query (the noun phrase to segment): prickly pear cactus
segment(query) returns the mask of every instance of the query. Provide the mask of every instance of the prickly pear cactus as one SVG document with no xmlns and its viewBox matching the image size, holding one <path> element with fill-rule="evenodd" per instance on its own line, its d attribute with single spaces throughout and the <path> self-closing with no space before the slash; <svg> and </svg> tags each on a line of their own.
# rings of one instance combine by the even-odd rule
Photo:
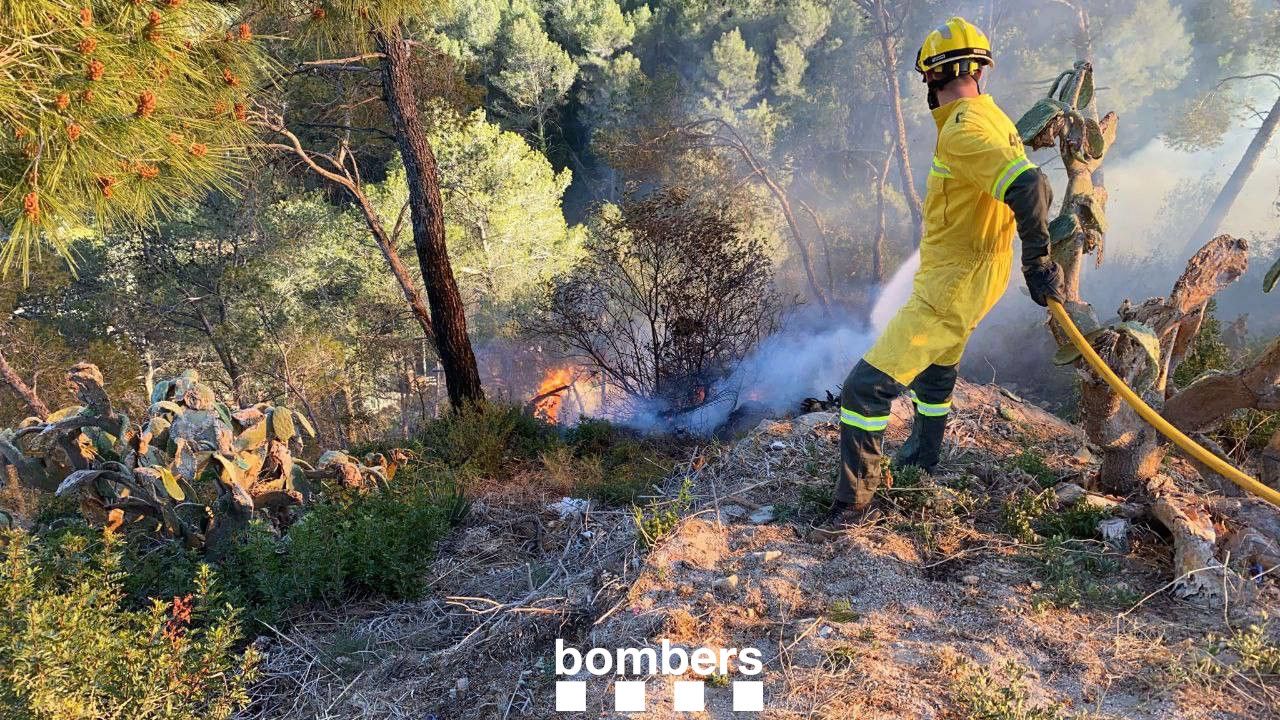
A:
<svg viewBox="0 0 1280 720">
<path fill-rule="evenodd" d="M 66 378 L 80 404 L 57 411 L 43 421 L 31 418 L 18 428 L 0 430 L 0 478 L 16 476 L 21 484 L 79 498 L 81 512 L 91 524 L 116 529 L 141 530 L 180 540 L 192 547 L 202 547 L 262 514 L 278 522 L 287 522 L 289 509 L 304 502 L 308 480 L 332 477 L 361 490 L 387 480 L 386 462 L 370 467 L 340 453 L 326 453 L 317 469 L 293 457 L 316 432 L 306 417 L 285 407 L 264 403 L 241 409 L 227 407 L 193 369 L 155 385 L 145 420 L 135 427 L 127 416 L 114 410 L 97 366 L 82 362 L 71 369 Z"/>
<path fill-rule="evenodd" d="M 1106 217 L 1107 192 L 1094 181 L 1107 151 L 1116 138 L 1117 115 L 1111 111 L 1099 120 L 1093 107 L 1094 93 L 1093 69 L 1089 63 L 1079 60 L 1071 70 L 1065 71 L 1054 81 L 1047 96 L 1036 103 L 1016 124 L 1022 141 L 1033 149 L 1057 146 L 1068 175 L 1067 189 L 1058 215 L 1050 224 L 1052 256 L 1064 269 L 1070 301 L 1078 301 L 1082 254 L 1095 253 L 1099 264 L 1102 260 L 1104 238 L 1108 228 Z"/>
</svg>

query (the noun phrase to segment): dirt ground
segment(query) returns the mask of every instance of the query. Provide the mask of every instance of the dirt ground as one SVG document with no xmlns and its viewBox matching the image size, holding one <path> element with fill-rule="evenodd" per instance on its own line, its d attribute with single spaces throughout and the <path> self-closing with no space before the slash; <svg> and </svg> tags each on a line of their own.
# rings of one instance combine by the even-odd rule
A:
<svg viewBox="0 0 1280 720">
<path fill-rule="evenodd" d="M 764 422 L 740 441 L 697 448 L 644 509 L 594 508 L 562 515 L 546 507 L 559 499 L 539 492 L 535 478 L 516 479 L 520 496 L 494 491 L 477 501 L 471 517 L 440 549 L 427 599 L 413 603 L 352 605 L 299 619 L 288 632 L 261 643 L 265 673 L 246 718 L 636 718 L 613 710 L 613 678 L 555 676 L 555 639 L 580 649 L 656 647 L 663 639 L 685 648 L 758 648 L 763 665 L 764 712 L 733 712 L 731 683 L 739 674 L 646 678 L 646 718 L 1280 718 L 1280 633 L 1267 620 L 1280 606 L 1275 577 L 1259 577 L 1254 595 L 1213 607 L 1193 606 L 1170 597 L 1168 539 L 1139 517 L 1115 545 L 1081 540 L 1083 565 L 1061 562 L 1060 548 L 1008 532 L 1008 500 L 1064 481 L 1085 485 L 1096 464 L 1078 429 L 998 388 L 960 383 L 943 465 L 933 478 L 886 493 L 884 516 L 833 538 L 817 538 L 810 530 L 834 478 L 838 427 L 829 412 Z M 700 713 L 675 712 L 671 702 L 675 680 L 704 679 L 707 709 Z M 587 680 L 587 713 L 556 713 L 555 680 Z M 912 409 L 897 404 L 888 449 L 903 440 Z M 1173 460 L 1164 470 L 1193 477 L 1191 466 Z"/>
</svg>

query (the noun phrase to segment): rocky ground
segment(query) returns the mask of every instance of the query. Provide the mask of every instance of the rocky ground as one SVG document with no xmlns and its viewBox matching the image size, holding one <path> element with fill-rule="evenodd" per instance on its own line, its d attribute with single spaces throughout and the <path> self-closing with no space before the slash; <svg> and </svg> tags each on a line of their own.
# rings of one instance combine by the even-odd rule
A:
<svg viewBox="0 0 1280 720">
<path fill-rule="evenodd" d="M 834 538 L 817 538 L 808 527 L 829 497 L 836 457 L 837 419 L 827 412 L 762 423 L 740 441 L 697 448 L 645 507 L 637 511 L 560 502 L 531 475 L 478 499 L 468 522 L 441 548 L 428 599 L 414 603 L 350 606 L 300 619 L 288 632 L 262 644 L 265 674 L 247 718 L 615 718 L 611 681 L 583 674 L 571 679 L 588 680 L 588 711 L 576 714 L 555 713 L 554 643 L 557 637 L 578 648 L 650 647 L 665 639 L 686 648 L 759 648 L 764 659 L 764 713 L 733 713 L 728 676 L 708 675 L 704 713 L 676 713 L 670 683 L 693 678 L 651 677 L 646 686 L 647 718 L 1280 718 L 1280 632 L 1266 621 L 1280 606 L 1280 592 L 1271 574 L 1253 580 L 1250 595 L 1207 608 L 1169 597 L 1170 549 L 1166 538 L 1118 499 L 1084 493 L 1095 461 L 1078 429 L 997 387 L 960 384 L 946 458 L 933 478 L 901 473 L 883 498 L 884 516 Z M 911 409 L 897 404 L 889 445 L 902 441 Z M 1190 478 L 1195 470 L 1175 459 L 1164 470 Z M 1097 523 L 1106 521 L 1110 542 L 1099 539 Z"/>
</svg>

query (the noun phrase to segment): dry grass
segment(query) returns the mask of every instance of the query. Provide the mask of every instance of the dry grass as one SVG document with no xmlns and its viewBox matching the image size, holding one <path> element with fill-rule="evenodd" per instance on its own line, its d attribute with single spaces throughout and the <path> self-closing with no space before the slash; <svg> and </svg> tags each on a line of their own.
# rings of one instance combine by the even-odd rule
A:
<svg viewBox="0 0 1280 720">
<path fill-rule="evenodd" d="M 308 617 L 266 645 L 266 675 L 250 717 L 273 718 L 554 718 L 551 649 L 557 636 L 579 647 L 635 647 L 667 639 L 696 647 L 758 647 L 764 652 L 767 718 L 796 718 L 1274 718 L 1279 681 L 1235 659 L 1232 649 L 1216 654 L 1212 674 L 1203 663 L 1214 633 L 1228 637 L 1280 603 L 1274 582 L 1265 584 L 1252 606 L 1209 609 L 1185 605 L 1159 591 L 1167 584 L 1168 548 L 1155 533 L 1135 533 L 1113 576 L 1084 579 L 1111 588 L 1120 582 L 1142 602 L 1097 603 L 1091 594 L 1072 607 L 1044 601 L 1052 589 L 1026 557 L 1038 557 L 1046 543 L 1021 541 L 1001 531 L 1002 502 L 1020 491 L 1039 490 L 1046 472 L 1059 479 L 1083 478 L 1092 468 L 1075 456 L 1083 443 L 1077 429 L 991 389 L 962 384 L 943 466 L 921 491 L 942 496 L 959 486 L 974 497 L 969 505 L 895 500 L 901 509 L 827 543 L 809 542 L 807 528 L 829 494 L 838 432 L 833 417 L 816 414 L 781 422 L 766 422 L 737 444 L 700 448 L 671 475 L 653 508 L 690 504 L 672 530 L 645 552 L 628 509 L 599 510 L 561 522 L 540 511 L 550 496 L 525 489 L 514 503 L 497 491 L 478 500 L 476 514 L 445 546 L 434 570 L 431 599 L 413 604 L 353 606 Z M 670 710 L 670 678 L 651 678 L 647 718 L 689 717 Z M 709 687 L 705 717 L 733 719 L 727 688 Z M 607 680 L 591 679 L 592 717 L 613 717 Z M 779 521 L 754 526 L 744 514 L 772 505 Z M 900 421 L 888 433 L 893 444 L 906 434 Z M 716 584 L 731 574 L 739 578 L 735 587 Z M 1016 459 L 1031 447 L 1037 462 Z"/>
</svg>

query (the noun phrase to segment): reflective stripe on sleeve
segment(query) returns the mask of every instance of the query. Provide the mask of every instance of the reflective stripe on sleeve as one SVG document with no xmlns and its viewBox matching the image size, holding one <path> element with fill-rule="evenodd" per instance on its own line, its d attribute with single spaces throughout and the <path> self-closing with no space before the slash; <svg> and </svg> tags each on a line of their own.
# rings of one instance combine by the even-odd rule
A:
<svg viewBox="0 0 1280 720">
<path fill-rule="evenodd" d="M 918 412 L 922 415 L 929 417 L 938 417 L 947 415 L 951 409 L 952 403 L 950 400 L 942 403 L 927 403 L 920 400 L 913 390 L 910 394 L 911 400 L 915 403 Z"/>
<path fill-rule="evenodd" d="M 871 432 L 886 430 L 889 423 L 890 416 L 866 416 L 848 409 L 841 407 L 841 419 L 842 423 Z"/>
<path fill-rule="evenodd" d="M 991 190 L 992 196 L 1003 203 L 1008 187 L 1024 172 L 1037 166 L 1024 156 L 1010 161 L 1001 171 Z"/>
<path fill-rule="evenodd" d="M 946 178 L 953 178 L 954 176 L 948 166 L 940 161 L 935 155 L 932 160 L 932 164 L 930 174 L 937 177 Z"/>
</svg>

